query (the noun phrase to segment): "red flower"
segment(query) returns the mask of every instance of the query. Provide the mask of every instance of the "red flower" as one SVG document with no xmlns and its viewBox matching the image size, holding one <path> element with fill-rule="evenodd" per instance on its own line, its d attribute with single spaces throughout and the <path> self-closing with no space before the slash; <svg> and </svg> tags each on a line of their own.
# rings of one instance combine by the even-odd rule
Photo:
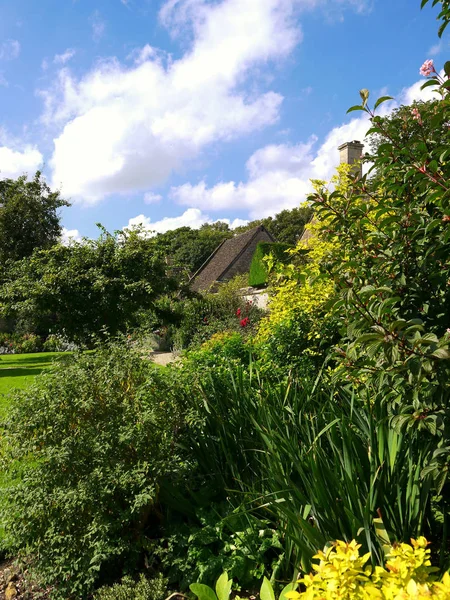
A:
<svg viewBox="0 0 450 600">
<path fill-rule="evenodd" d="M 236 316 L 238 316 L 238 318 L 241 314 L 241 310 L 239 307 L 236 312 Z"/>
<path fill-rule="evenodd" d="M 250 319 L 247 317 L 246 317 L 240 321 L 240 325 L 241 327 L 245 327 L 250 323 Z"/>
</svg>

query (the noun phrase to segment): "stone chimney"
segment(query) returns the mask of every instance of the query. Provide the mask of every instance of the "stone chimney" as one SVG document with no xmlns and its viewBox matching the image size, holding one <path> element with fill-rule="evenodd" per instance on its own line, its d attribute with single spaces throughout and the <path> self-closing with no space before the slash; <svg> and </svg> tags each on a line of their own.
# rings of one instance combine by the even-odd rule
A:
<svg viewBox="0 0 450 600">
<path fill-rule="evenodd" d="M 347 164 L 351 165 L 358 161 L 362 158 L 362 154 L 364 146 L 361 142 L 357 141 L 353 141 L 342 144 L 338 148 L 340 155 L 340 164 Z M 357 169 L 355 169 L 356 172 L 361 178 L 362 174 L 362 165 L 360 164 Z"/>
</svg>

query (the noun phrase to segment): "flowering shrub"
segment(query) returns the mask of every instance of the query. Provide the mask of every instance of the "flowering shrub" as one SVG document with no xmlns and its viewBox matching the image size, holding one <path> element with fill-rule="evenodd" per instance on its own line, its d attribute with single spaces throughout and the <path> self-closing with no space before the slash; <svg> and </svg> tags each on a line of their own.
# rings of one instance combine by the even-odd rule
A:
<svg viewBox="0 0 450 600">
<path fill-rule="evenodd" d="M 30 353 L 42 351 L 42 339 L 38 336 L 34 334 L 27 334 L 23 335 L 4 333 L 0 333 L 0 354 L 9 354 Z"/>
<path fill-rule="evenodd" d="M 251 349 L 251 345 L 247 343 L 241 333 L 236 331 L 223 331 L 215 334 L 201 346 L 201 352 L 213 355 L 215 357 L 220 356 L 228 358 L 243 360 L 244 362 L 248 361 Z"/>
<path fill-rule="evenodd" d="M 435 88 L 436 100 L 398 109 L 392 116 L 380 117 L 378 107 L 390 97 L 382 97 L 371 105 L 368 90 L 360 90 L 361 104 L 348 110 L 365 112 L 370 117 L 371 127 L 368 133 L 376 138 L 371 153 L 364 159 L 372 164 L 368 174 L 352 182 L 349 194 L 324 188 L 311 197 L 319 221 L 332 223 L 332 228 L 320 231 L 324 242 L 333 243 L 337 236 L 340 242 L 321 266 L 322 277 L 333 279 L 336 288 L 332 310 L 339 323 L 342 336 L 336 358 L 339 365 L 334 374 L 336 383 L 351 379 L 360 394 L 371 401 L 377 394 L 386 405 L 393 425 L 399 429 L 414 428 L 423 432 L 423 441 L 432 440 L 434 447 L 421 474 L 421 486 L 427 475 L 432 474 L 437 493 L 446 496 L 450 466 L 450 437 L 448 384 L 450 372 L 450 337 L 447 331 L 450 325 L 450 260 L 449 208 L 450 178 L 450 95 L 450 61 L 444 64 L 444 75 L 438 74 L 431 61 L 426 61 L 420 70 L 428 78 L 423 87 Z M 448 514 L 448 507 L 441 503 L 440 510 Z"/>
<path fill-rule="evenodd" d="M 64 336 L 51 334 L 47 338 L 44 342 L 40 336 L 30 333 L 22 335 L 14 333 L 0 333 L 0 354 L 16 354 L 35 353 L 43 351 L 46 352 L 71 352 L 77 350 L 78 346 L 74 343 L 68 341 Z"/>
<path fill-rule="evenodd" d="M 372 568 L 368 562 L 371 553 L 360 556 L 359 551 L 361 546 L 354 541 L 349 543 L 338 541 L 327 551 L 319 551 L 315 557 L 321 561 L 313 566 L 315 572 L 304 576 L 294 584 L 288 584 L 280 593 L 279 600 L 419 600 L 423 599 L 436 600 L 448 600 L 450 596 L 450 574 L 446 572 L 440 582 L 434 575 L 437 570 L 431 566 L 430 557 L 426 539 L 422 537 L 411 541 L 411 545 L 402 543 L 389 548 L 385 568 L 379 567 Z M 193 583 L 190 587 L 200 600 L 229 600 L 233 581 L 228 580 L 228 574 L 224 572 L 216 585 L 216 593 L 207 586 Z M 260 600 L 275 600 L 275 595 L 271 584 L 265 577 L 260 592 Z M 300 592 L 294 589 L 300 584 L 304 588 Z"/>
<path fill-rule="evenodd" d="M 47 352 L 72 352 L 77 350 L 78 346 L 74 343 L 69 341 L 63 336 L 59 334 L 50 334 L 47 338 L 43 345 L 43 350 Z"/>
<path fill-rule="evenodd" d="M 436 73 L 433 60 L 429 59 L 424 62 L 419 71 L 420 75 L 427 77 L 433 74 L 434 73 Z"/>
<path fill-rule="evenodd" d="M 310 600 L 319 599 L 334 600 L 355 599 L 406 600 L 421 599 L 448 600 L 450 596 L 450 576 L 447 572 L 439 583 L 434 575 L 437 569 L 431 566 L 429 549 L 425 538 L 421 537 L 416 540 L 411 540 L 411 545 L 404 543 L 395 545 L 389 549 L 386 558 L 386 566 L 372 568 L 368 561 L 371 553 L 359 556 L 360 545 L 354 541 L 347 543 L 338 540 L 328 552 L 319 551 L 315 557 L 321 561 L 313 566 L 315 573 L 306 575 L 298 582 L 307 588 L 302 592 L 293 591 L 285 593 L 288 600 Z"/>
</svg>

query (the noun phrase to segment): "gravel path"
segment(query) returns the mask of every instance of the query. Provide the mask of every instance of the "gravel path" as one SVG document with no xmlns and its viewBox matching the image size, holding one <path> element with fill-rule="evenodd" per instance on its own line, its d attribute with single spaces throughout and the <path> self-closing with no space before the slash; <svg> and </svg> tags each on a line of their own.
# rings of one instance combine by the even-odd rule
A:
<svg viewBox="0 0 450 600">
<path fill-rule="evenodd" d="M 165 366 L 176 361 L 179 358 L 177 354 L 172 352 L 153 352 L 150 356 L 150 360 L 161 366 Z"/>
</svg>

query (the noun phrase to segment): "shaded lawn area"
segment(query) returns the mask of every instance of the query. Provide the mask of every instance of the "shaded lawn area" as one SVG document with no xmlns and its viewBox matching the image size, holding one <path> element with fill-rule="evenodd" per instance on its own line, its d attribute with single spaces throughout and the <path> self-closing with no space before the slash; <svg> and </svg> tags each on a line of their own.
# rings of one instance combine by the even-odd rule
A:
<svg viewBox="0 0 450 600">
<path fill-rule="evenodd" d="M 8 393 L 16 389 L 22 389 L 28 386 L 38 374 L 50 368 L 54 361 L 62 356 L 67 356 L 69 353 L 63 353 L 54 352 L 50 353 L 18 354 L 0 356 L 0 415 L 7 409 L 9 402 L 7 397 Z"/>
</svg>

